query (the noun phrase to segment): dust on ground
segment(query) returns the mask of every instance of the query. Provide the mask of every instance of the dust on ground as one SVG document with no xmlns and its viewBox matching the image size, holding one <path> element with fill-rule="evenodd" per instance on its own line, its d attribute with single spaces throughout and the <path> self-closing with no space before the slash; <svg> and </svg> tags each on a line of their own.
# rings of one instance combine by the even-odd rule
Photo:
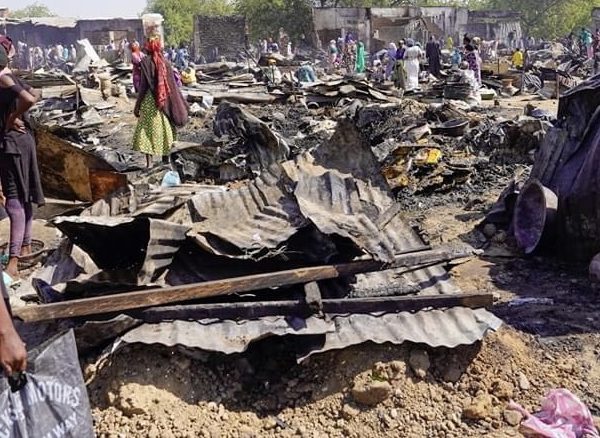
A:
<svg viewBox="0 0 600 438">
<path fill-rule="evenodd" d="M 462 239 L 485 252 L 483 256 L 452 268 L 452 276 L 464 292 L 492 292 L 498 301 L 492 310 L 507 323 L 478 344 L 451 349 L 433 348 L 407 343 L 400 346 L 367 344 L 315 356 L 297 365 L 289 337 L 269 339 L 251 345 L 246 353 L 229 356 L 156 346 L 128 346 L 115 353 L 108 365 L 99 369 L 90 363 L 84 365 L 98 436 L 107 438 L 126 437 L 310 437 L 517 437 L 520 414 L 505 409 L 511 398 L 531 411 L 539 407 L 540 400 L 550 389 L 564 387 L 578 395 L 594 414 L 600 416 L 600 368 L 599 303 L 582 268 L 543 258 L 522 258 L 504 232 L 478 226 L 506 182 L 501 178 L 492 186 L 437 203 L 417 202 L 405 214 L 433 245 Z M 502 101 L 500 111 L 510 117 L 520 113 L 531 98 L 515 98 Z M 556 112 L 556 100 L 535 104 Z M 275 123 L 282 117 L 272 114 Z"/>
</svg>

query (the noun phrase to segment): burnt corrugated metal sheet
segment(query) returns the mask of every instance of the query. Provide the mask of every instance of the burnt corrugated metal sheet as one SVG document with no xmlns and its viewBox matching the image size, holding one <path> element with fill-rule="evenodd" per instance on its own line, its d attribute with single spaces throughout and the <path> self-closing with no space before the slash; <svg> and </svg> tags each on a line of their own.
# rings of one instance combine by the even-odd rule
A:
<svg viewBox="0 0 600 438">
<path fill-rule="evenodd" d="M 423 247 L 423 242 L 410 226 L 397 214 L 392 214 L 385 222 L 380 224 L 381 218 L 396 205 L 390 194 L 379 187 L 333 170 L 314 164 L 310 155 L 302 155 L 295 161 L 288 161 L 280 167 L 273 167 L 256 180 L 238 189 L 225 192 L 207 192 L 194 196 L 188 204 L 193 219 L 197 221 L 190 234 L 196 243 L 213 254 L 242 259 L 257 259 L 285 251 L 285 243 L 310 221 L 321 235 L 337 235 L 351 240 L 359 248 L 379 260 L 391 262 L 396 254 Z M 408 273 L 403 270 L 394 270 L 358 275 L 350 291 L 356 296 L 457 293 L 443 267 L 431 267 Z M 207 273 L 198 271 L 194 278 L 205 278 Z M 322 241 L 313 244 L 323 246 Z"/>
<path fill-rule="evenodd" d="M 475 309 L 456 307 L 445 310 L 427 310 L 414 313 L 404 312 L 379 315 L 369 315 L 359 314 L 334 316 L 333 321 L 335 325 L 335 330 L 325 334 L 325 341 L 322 346 L 313 346 L 302 358 L 321 352 L 340 349 L 370 341 L 379 344 L 389 342 L 395 344 L 401 344 L 405 342 L 423 343 L 433 347 L 443 347 L 452 348 L 462 345 L 469 345 L 481 339 L 491 330 L 498 330 L 502 324 L 501 320 L 485 309 Z"/>
<path fill-rule="evenodd" d="M 130 186 L 125 190 L 118 191 L 106 199 L 99 200 L 82 212 L 80 216 L 144 216 L 160 218 L 165 218 L 173 211 L 184 205 L 192 196 L 206 192 L 225 192 L 225 188 L 221 186 L 212 186 L 197 184 L 183 184 L 173 187 L 160 187 L 144 190 L 139 187 Z"/>
<path fill-rule="evenodd" d="M 290 192 L 289 183 L 279 167 L 275 166 L 268 171 L 263 172 L 260 177 L 239 189 L 225 192 L 207 192 L 194 196 L 188 204 L 194 224 L 190 236 L 203 248 L 214 254 L 240 258 L 260 258 L 286 241 L 300 228 L 307 224 L 302 216 L 295 200 Z"/>
<path fill-rule="evenodd" d="M 325 234 L 338 234 L 350 239 L 376 259 L 387 261 L 393 260 L 395 254 L 421 247 L 424 242 L 399 214 L 395 214 L 383 225 L 378 224 L 383 215 L 395 206 L 395 202 L 389 193 L 374 185 L 313 164 L 308 157 L 304 156 L 297 160 L 293 166 L 286 162 L 285 169 L 292 179 L 300 181 L 295 193 L 298 199 L 303 213 Z M 417 292 L 421 294 L 458 293 L 458 289 L 452 284 L 446 271 L 442 266 L 434 266 L 401 275 L 404 270 L 392 270 L 358 275 L 357 280 L 352 287 L 352 293 L 357 296 L 380 295 L 397 295 Z"/>
<path fill-rule="evenodd" d="M 132 270 L 137 273 L 138 284 L 142 285 L 150 283 L 163 273 L 171 263 L 175 254 L 186 239 L 186 234 L 190 227 L 161 220 L 141 217 L 134 218 L 116 217 L 64 217 L 53 220 L 56 227 L 68 236 L 71 241 L 81 247 L 101 269 L 109 271 Z"/>
<path fill-rule="evenodd" d="M 378 315 L 334 315 L 328 321 L 314 316 L 307 319 L 291 319 L 284 317 L 269 317 L 248 321 L 216 321 L 212 320 L 163 322 L 158 324 L 143 324 L 123 335 L 122 340 L 127 343 L 159 344 L 171 347 L 178 345 L 210 351 L 218 351 L 228 354 L 244 352 L 251 343 L 270 336 L 292 335 L 297 336 L 322 335 L 317 342 L 310 345 L 306 351 L 300 352 L 300 360 L 316 353 L 345 348 L 367 342 L 400 344 L 407 341 L 426 344 L 435 347 L 453 348 L 459 345 L 469 345 L 481 339 L 489 330 L 498 330 L 502 321 L 484 309 L 453 308 L 443 311 L 437 310 L 423 311 L 415 313 L 406 312 Z"/>
<path fill-rule="evenodd" d="M 171 347 L 178 345 L 210 351 L 218 351 L 228 354 L 244 352 L 252 342 L 271 336 L 298 335 L 320 335 L 335 330 L 334 324 L 319 318 L 297 319 L 298 326 L 290 324 L 289 319 L 284 317 L 266 317 L 258 320 L 236 321 L 216 321 L 212 320 L 192 321 L 175 321 L 156 324 L 143 324 L 123 335 L 122 340 L 127 343 L 160 344 Z"/>
</svg>

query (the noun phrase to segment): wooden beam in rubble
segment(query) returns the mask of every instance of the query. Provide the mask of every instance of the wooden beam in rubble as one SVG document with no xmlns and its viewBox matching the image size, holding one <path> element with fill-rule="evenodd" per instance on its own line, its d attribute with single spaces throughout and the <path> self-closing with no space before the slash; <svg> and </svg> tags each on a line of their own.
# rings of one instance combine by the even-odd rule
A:
<svg viewBox="0 0 600 438">
<path fill-rule="evenodd" d="M 384 263 L 373 260 L 363 260 L 341 264 L 310 267 L 204 282 L 180 286 L 143 290 L 34 306 L 23 307 L 14 310 L 14 316 L 24 321 L 28 322 L 106 314 L 170 304 L 187 302 L 206 298 L 307 283 L 394 268 L 434 265 L 473 255 L 473 251 L 469 249 L 442 248 L 425 250 L 398 255 L 392 263 Z"/>
</svg>

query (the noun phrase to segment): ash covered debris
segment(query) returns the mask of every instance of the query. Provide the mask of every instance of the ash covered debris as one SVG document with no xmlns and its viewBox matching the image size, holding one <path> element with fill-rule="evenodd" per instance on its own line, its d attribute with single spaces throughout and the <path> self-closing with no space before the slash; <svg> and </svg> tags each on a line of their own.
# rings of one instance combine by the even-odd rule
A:
<svg viewBox="0 0 600 438">
<path fill-rule="evenodd" d="M 519 194 L 515 204 L 507 204 L 509 217 L 514 209 L 514 218 L 511 229 L 515 232 L 517 241 L 526 252 L 538 251 L 582 261 L 590 261 L 600 250 L 596 188 L 597 149 L 599 137 L 597 100 L 600 95 L 600 82 L 595 77 L 563 95 L 560 102 L 557 123 L 549 129 L 536 156 L 529 180 L 511 188 L 506 193 Z"/>
<path fill-rule="evenodd" d="M 387 142 L 418 142 L 432 138 L 440 144 L 453 137 L 431 134 L 425 105 L 407 99 L 401 106 L 359 105 L 352 103 L 342 111 L 332 136 L 320 144 L 303 148 L 297 135 L 291 142 L 275 129 L 278 125 L 289 134 L 319 128 L 306 125 L 304 118 L 284 124 L 280 116 L 273 113 L 267 114 L 272 126 L 236 104 L 222 103 L 217 109 L 213 126 L 215 137 L 209 136 L 211 144 L 181 146 L 173 151 L 172 159 L 186 184 L 178 187 L 149 188 L 137 183 L 95 203 L 79 218 L 60 217 L 53 222 L 68 237 L 40 272 L 32 274 L 34 290 L 21 287 L 21 296 L 35 291 L 51 312 L 53 306 L 106 297 L 124 291 L 123 296 L 157 286 L 174 287 L 181 291 L 201 291 L 202 285 L 221 280 L 223 293 L 227 293 L 227 284 L 257 274 L 275 275 L 284 269 L 303 270 L 331 264 L 340 266 L 367 258 L 384 263 L 380 272 L 358 272 L 348 276 L 337 274 L 320 283 L 322 299 L 342 299 L 338 308 L 343 309 L 343 300 L 360 300 L 369 297 L 392 300 L 396 297 L 439 297 L 461 295 L 448 277 L 443 258 L 420 263 L 419 253 L 428 250 L 423 241 L 403 219 L 385 178 L 384 167 L 397 148 L 382 153 L 381 144 Z M 303 288 L 283 282 L 279 289 L 259 288 L 253 294 L 211 299 L 208 304 L 187 308 L 185 304 L 178 305 L 169 315 L 179 312 L 183 321 L 187 312 L 208 312 L 209 306 L 221 304 L 221 312 L 255 312 L 271 300 L 275 309 L 289 302 L 302 303 Z M 226 186 L 193 184 L 192 179 L 223 181 L 223 166 L 234 163 L 240 170 L 239 177 L 251 179 Z M 415 266 L 393 267 L 398 257 L 415 252 Z M 36 309 L 28 306 L 19 309 L 22 317 L 36 319 Z M 133 311 L 127 305 L 121 311 L 143 322 L 146 314 Z M 481 336 L 488 329 L 497 327 L 495 320 L 486 316 L 488 323 L 478 329 Z M 83 253 L 90 257 L 92 262 L 74 262 L 73 255 Z M 164 302 L 177 305 L 179 301 L 200 302 L 190 294 L 188 300 L 183 298 Z M 186 171 L 185 160 L 196 161 L 195 172 Z M 140 300 L 134 307 L 152 307 L 151 301 Z M 364 312 L 379 302 L 365 302 Z M 127 246 L 130 251 L 119 251 L 121 245 Z M 375 121 L 394 119 L 379 125 Z M 150 324 L 159 323 L 155 316 Z"/>
</svg>

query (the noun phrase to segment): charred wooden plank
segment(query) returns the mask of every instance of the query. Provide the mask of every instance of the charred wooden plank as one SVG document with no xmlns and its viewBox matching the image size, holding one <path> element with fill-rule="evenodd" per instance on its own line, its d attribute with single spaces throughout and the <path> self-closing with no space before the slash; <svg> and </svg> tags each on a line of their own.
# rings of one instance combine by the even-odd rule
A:
<svg viewBox="0 0 600 438">
<path fill-rule="evenodd" d="M 127 312 L 132 316 L 149 323 L 157 323 L 168 320 L 233 319 L 251 319 L 270 316 L 294 316 L 305 317 L 312 314 L 309 304 L 303 300 L 291 301 L 248 302 L 182 305 L 158 307 L 141 311 Z M 428 296 L 402 296 L 367 298 L 328 299 L 322 300 L 323 314 L 366 314 L 378 312 L 412 312 L 427 309 L 439 309 L 455 307 L 481 308 L 491 306 L 493 302 L 493 294 L 477 294 L 442 295 Z"/>
<path fill-rule="evenodd" d="M 187 285 L 130 292 L 22 308 L 15 310 L 15 316 L 25 321 L 39 321 L 110 313 L 149 307 L 258 290 L 306 283 L 392 268 L 406 267 L 444 262 L 473 255 L 472 249 L 462 248 L 441 248 L 396 256 L 394 263 L 388 264 L 373 260 L 363 260 L 343 264 L 309 267 L 212 281 Z"/>
<path fill-rule="evenodd" d="M 323 309 L 322 298 L 320 288 L 317 282 L 309 282 L 304 285 L 305 301 L 312 314 L 318 314 L 322 313 Z"/>
</svg>

